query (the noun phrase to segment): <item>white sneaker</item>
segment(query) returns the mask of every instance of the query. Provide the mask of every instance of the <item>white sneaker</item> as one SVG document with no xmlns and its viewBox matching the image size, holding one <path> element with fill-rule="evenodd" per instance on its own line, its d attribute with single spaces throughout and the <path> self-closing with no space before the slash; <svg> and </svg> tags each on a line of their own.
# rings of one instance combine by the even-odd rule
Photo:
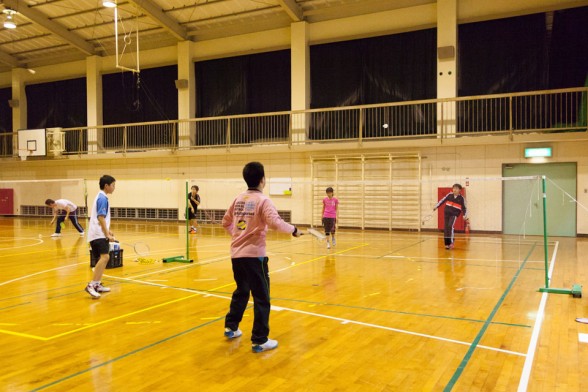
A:
<svg viewBox="0 0 588 392">
<path fill-rule="evenodd" d="M 335 246 L 336 245 L 336 241 L 335 238 L 332 238 L 332 245 Z"/>
<path fill-rule="evenodd" d="M 272 350 L 273 349 L 277 348 L 278 344 L 277 340 L 268 339 L 264 344 L 252 344 L 252 351 L 255 353 Z"/>
<path fill-rule="evenodd" d="M 108 287 L 104 287 L 101 282 L 94 286 L 95 291 L 99 293 L 109 292 L 112 290 Z"/>
<path fill-rule="evenodd" d="M 234 331 L 229 328 L 225 328 L 224 335 L 226 337 L 229 339 L 237 338 L 238 337 L 242 336 L 242 332 L 239 328 L 235 331 Z"/>
<path fill-rule="evenodd" d="M 61 233 L 54 233 L 50 236 L 53 237 L 60 237 L 61 235 Z"/>
<path fill-rule="evenodd" d="M 330 249 L 331 247 L 330 243 L 328 241 L 327 243 L 327 249 Z"/>
<path fill-rule="evenodd" d="M 87 291 L 93 299 L 97 299 L 100 298 L 101 295 L 94 289 L 96 288 L 89 283 L 88 284 L 85 289 L 86 293 Z"/>
</svg>

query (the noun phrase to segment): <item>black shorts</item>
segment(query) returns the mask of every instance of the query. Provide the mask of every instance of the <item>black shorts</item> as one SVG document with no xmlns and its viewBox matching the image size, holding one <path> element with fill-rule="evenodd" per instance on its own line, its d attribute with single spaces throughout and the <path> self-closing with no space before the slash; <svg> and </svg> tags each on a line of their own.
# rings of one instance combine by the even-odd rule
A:
<svg viewBox="0 0 588 392">
<path fill-rule="evenodd" d="M 105 238 L 100 238 L 102 239 L 97 239 L 90 242 L 91 251 L 92 255 L 95 259 L 99 259 L 101 255 L 105 254 L 109 254 L 110 247 L 109 242 L 109 240 Z"/>
<path fill-rule="evenodd" d="M 327 234 L 335 233 L 335 228 L 336 218 L 329 218 L 323 217 L 322 219 L 323 227 L 324 225 L 325 234 L 329 235 Z"/>
<path fill-rule="evenodd" d="M 189 209 L 188 212 L 188 216 L 189 220 L 196 219 L 196 214 L 197 210 L 196 209 L 194 213 L 193 213 L 191 209 Z"/>
</svg>

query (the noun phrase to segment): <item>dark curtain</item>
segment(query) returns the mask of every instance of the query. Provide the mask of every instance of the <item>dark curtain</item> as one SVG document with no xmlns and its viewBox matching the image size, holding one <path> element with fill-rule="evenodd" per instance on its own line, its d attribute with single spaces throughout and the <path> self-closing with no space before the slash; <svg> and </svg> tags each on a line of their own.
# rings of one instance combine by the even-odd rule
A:
<svg viewBox="0 0 588 392">
<path fill-rule="evenodd" d="M 366 39 L 311 46 L 311 108 L 321 108 L 410 101 L 414 100 L 431 99 L 436 97 L 436 28 L 418 31 Z M 361 131 L 365 137 L 426 134 L 435 132 L 434 112 L 422 105 L 416 105 L 410 108 L 393 107 L 374 110 L 366 109 L 364 115 L 364 127 Z M 328 113 L 312 114 L 308 138 L 315 139 L 341 139 L 357 137 L 359 130 L 359 114 L 355 112 L 345 112 L 338 116 Z M 387 128 L 382 128 L 383 123 L 389 124 Z M 426 119 L 425 112 L 430 114 Z"/>
<path fill-rule="evenodd" d="M 546 26 L 544 13 L 518 17 L 459 25 L 458 33 L 459 63 L 459 74 L 458 86 L 459 96 L 466 96 L 505 93 L 539 90 L 547 87 L 546 71 L 547 67 Z"/>
<path fill-rule="evenodd" d="M 531 91 L 584 86 L 588 81 L 588 7 L 554 11 L 551 27 L 550 14 L 543 13 L 504 19 L 459 25 L 459 96 L 467 96 Z M 535 99 L 531 97 L 515 97 L 512 101 L 513 112 L 511 116 L 511 103 L 505 99 L 486 100 L 482 111 L 464 102 L 458 104 L 458 131 L 488 131 L 518 129 L 543 129 L 553 127 L 567 127 L 576 122 L 585 123 L 585 115 L 581 110 L 583 96 L 578 94 L 572 94 L 565 98 L 555 95 L 548 99 Z M 517 107 L 527 107 L 525 116 L 518 115 Z M 572 109 L 561 110 L 563 104 Z M 577 102 L 567 102 L 571 99 Z"/>
<path fill-rule="evenodd" d="M 329 44 L 311 46 L 311 108 L 319 108 L 429 99 L 436 98 L 436 28 L 414 32 Z"/>
<path fill-rule="evenodd" d="M 177 77 L 177 65 L 145 69 L 138 74 L 130 72 L 122 72 L 103 75 L 102 79 L 103 87 L 103 121 L 104 125 L 170 120 L 177 119 L 178 111 L 178 99 L 175 84 Z"/>
<path fill-rule="evenodd" d="M 53 127 L 61 127 L 65 128 L 76 127 L 83 127 L 87 125 L 86 86 L 86 78 L 78 78 L 53 82 L 27 85 L 25 91 L 27 99 L 27 123 L 29 129 L 37 129 Z"/>
<path fill-rule="evenodd" d="M 11 88 L 0 89 L 0 134 L 7 133 L 12 133 L 12 110 L 9 106 L 8 102 L 12 97 L 12 93 Z M 13 146 L 12 143 L 13 138 L 0 135 L 0 156 L 8 156 L 12 155 Z"/>
<path fill-rule="evenodd" d="M 290 49 L 272 52 L 205 61 L 195 63 L 197 103 L 196 112 L 197 117 L 214 117 L 282 111 L 289 111 L 291 107 Z M 227 143 L 227 131 L 230 126 L 230 138 L 232 144 L 245 144 L 267 140 L 287 139 L 288 135 L 288 116 L 274 116 L 270 117 L 260 117 L 252 122 L 239 119 L 223 120 L 214 120 L 196 123 L 196 145 L 218 145 Z"/>
<path fill-rule="evenodd" d="M 0 133 L 11 132 L 13 131 L 12 126 L 12 108 L 9 107 L 8 101 L 12 99 L 12 92 L 11 88 L 4 88 L 0 90 Z"/>
<path fill-rule="evenodd" d="M 550 45 L 549 68 L 549 88 L 553 89 L 588 86 L 588 6 L 578 8 L 554 11 L 553 26 Z"/>
<path fill-rule="evenodd" d="M 247 79 L 245 61 L 243 57 L 232 57 L 195 63 L 196 91 L 197 96 L 196 101 L 197 106 L 196 111 L 196 117 L 212 117 L 247 113 L 246 106 L 246 85 Z"/>
<path fill-rule="evenodd" d="M 364 97 L 364 80 L 363 67 L 365 60 L 365 40 L 360 40 L 310 46 L 311 74 L 311 108 L 322 108 L 342 106 L 353 106 L 363 103 Z"/>
</svg>

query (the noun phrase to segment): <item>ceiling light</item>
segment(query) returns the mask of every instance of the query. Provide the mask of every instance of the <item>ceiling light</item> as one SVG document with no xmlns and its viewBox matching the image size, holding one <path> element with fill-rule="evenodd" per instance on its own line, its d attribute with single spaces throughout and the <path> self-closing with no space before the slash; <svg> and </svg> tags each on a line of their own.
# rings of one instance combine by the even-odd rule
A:
<svg viewBox="0 0 588 392">
<path fill-rule="evenodd" d="M 104 0 L 102 3 L 103 6 L 106 7 L 111 8 L 115 8 L 117 5 L 116 0 L 110 0 L 112 1 L 106 0 Z"/>
<path fill-rule="evenodd" d="M 14 29 L 17 27 L 15 22 L 14 21 L 14 16 L 17 12 L 11 9 L 4 9 L 2 12 L 7 15 L 3 24 L 4 28 L 9 29 Z"/>
</svg>

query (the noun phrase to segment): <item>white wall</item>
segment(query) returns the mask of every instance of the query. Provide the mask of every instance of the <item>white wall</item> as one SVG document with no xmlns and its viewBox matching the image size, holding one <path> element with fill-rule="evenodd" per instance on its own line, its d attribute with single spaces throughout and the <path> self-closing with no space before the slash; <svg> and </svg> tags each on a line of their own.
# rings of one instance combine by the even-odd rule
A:
<svg viewBox="0 0 588 392">
<path fill-rule="evenodd" d="M 247 188 L 241 177 L 242 166 L 249 161 L 257 160 L 264 163 L 267 178 L 293 178 L 293 192 L 292 196 L 271 196 L 278 209 L 292 211 L 293 223 L 310 224 L 312 209 L 310 201 L 310 156 L 317 151 L 300 151 L 264 152 L 264 148 L 236 148 L 227 153 L 218 151 L 220 155 L 192 153 L 188 156 L 119 157 L 115 158 L 93 159 L 76 158 L 42 161 L 6 161 L 2 163 L 1 180 L 76 178 L 86 178 L 88 186 L 88 201 L 92 201 L 98 189 L 98 178 L 103 174 L 113 175 L 117 180 L 117 188 L 112 197 L 112 205 L 119 207 L 139 207 L 184 208 L 185 182 L 199 185 L 203 209 L 226 209 L 236 194 Z M 488 144 L 481 143 L 476 145 L 441 145 L 410 148 L 423 156 L 423 172 L 422 198 L 423 214 L 429 213 L 437 198 L 437 188 L 450 186 L 457 181 L 464 186 L 468 177 L 471 183 L 467 187 L 468 202 L 473 230 L 502 231 L 502 184 L 498 181 L 480 181 L 501 177 L 503 164 L 530 162 L 523 157 L 524 143 Z M 578 170 L 578 202 L 588 207 L 588 157 L 585 153 L 588 148 L 588 140 L 563 140 L 547 143 L 553 147 L 554 157 L 547 162 L 576 162 Z M 322 151 L 319 155 L 356 152 L 403 152 L 406 148 L 392 148 L 381 143 L 381 148 L 336 150 L 328 152 Z M 588 210 L 578 205 L 578 234 L 588 234 Z M 46 197 L 68 197 L 68 195 L 52 195 L 38 194 L 35 204 L 42 205 Z M 435 221 L 429 221 L 426 227 L 435 227 Z M 8 183 L 1 183 L 0 187 L 10 187 Z"/>
</svg>

